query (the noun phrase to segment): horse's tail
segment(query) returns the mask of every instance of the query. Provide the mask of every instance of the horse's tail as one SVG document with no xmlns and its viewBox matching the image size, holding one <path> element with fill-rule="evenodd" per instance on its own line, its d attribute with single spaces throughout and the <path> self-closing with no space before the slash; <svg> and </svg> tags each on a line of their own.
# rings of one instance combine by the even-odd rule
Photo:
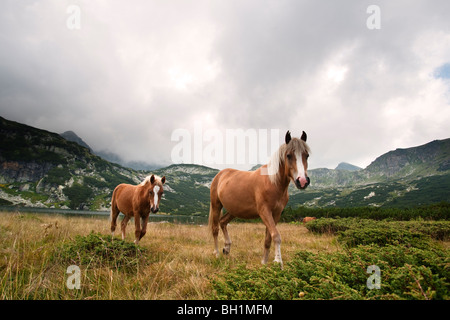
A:
<svg viewBox="0 0 450 320">
<path fill-rule="evenodd" d="M 110 220 L 114 219 L 113 218 L 113 213 L 115 209 L 116 205 L 116 193 L 117 187 L 116 187 L 113 192 L 111 200 L 111 205 L 110 216 Z"/>
<path fill-rule="evenodd" d="M 117 195 L 117 191 L 118 187 L 116 187 L 113 192 L 111 200 L 110 218 L 111 226 L 111 231 L 113 235 L 116 228 L 116 224 L 117 218 L 120 212 L 117 205 L 117 198 L 116 200 Z"/>
<path fill-rule="evenodd" d="M 212 235 L 214 236 L 214 235 L 218 233 L 219 227 L 218 227 L 220 215 L 220 210 L 218 215 L 216 211 L 213 211 L 212 205 L 210 203 L 210 209 L 208 225 Z"/>
<path fill-rule="evenodd" d="M 217 187 L 218 181 L 218 176 L 216 176 L 213 180 L 210 189 L 210 209 L 208 225 L 211 232 L 214 237 L 217 237 L 217 235 L 219 231 L 219 223 L 221 212 L 223 206 L 218 197 Z"/>
</svg>

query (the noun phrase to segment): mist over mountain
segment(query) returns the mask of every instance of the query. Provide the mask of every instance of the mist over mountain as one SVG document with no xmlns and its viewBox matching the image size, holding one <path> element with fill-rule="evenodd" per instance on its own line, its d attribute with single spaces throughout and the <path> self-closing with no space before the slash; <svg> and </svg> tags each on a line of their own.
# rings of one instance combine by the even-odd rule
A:
<svg viewBox="0 0 450 320">
<path fill-rule="evenodd" d="M 120 156 L 112 152 L 104 151 L 105 150 L 101 150 L 97 151 L 94 151 L 95 154 L 108 161 L 114 163 L 119 164 L 125 167 L 131 168 L 135 170 L 144 170 L 148 171 L 156 169 L 163 167 L 162 166 L 158 164 L 150 164 L 146 162 L 140 161 L 127 161 L 123 160 Z"/>
<path fill-rule="evenodd" d="M 156 169 L 161 167 L 161 165 L 154 164 L 150 164 L 142 161 L 126 161 L 116 154 L 115 153 L 102 150 L 94 150 L 80 137 L 76 133 L 72 131 L 67 131 L 59 135 L 67 140 L 74 142 L 78 144 L 83 147 L 85 147 L 95 154 L 108 161 L 119 165 L 137 170 L 147 170 L 147 171 Z"/>
</svg>

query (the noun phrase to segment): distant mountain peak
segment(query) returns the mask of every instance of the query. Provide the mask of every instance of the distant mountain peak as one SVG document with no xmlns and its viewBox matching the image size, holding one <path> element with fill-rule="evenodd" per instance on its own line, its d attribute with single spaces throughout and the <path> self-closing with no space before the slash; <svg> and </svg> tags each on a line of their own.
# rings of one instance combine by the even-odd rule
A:
<svg viewBox="0 0 450 320">
<path fill-rule="evenodd" d="M 93 149 L 74 132 L 69 130 L 70 131 L 65 131 L 65 132 L 60 134 L 60 136 L 69 141 L 75 142 L 81 146 L 84 147 L 88 148 L 91 152 L 92 150 Z"/>
<path fill-rule="evenodd" d="M 363 169 L 359 167 L 345 162 L 342 162 L 338 164 L 338 166 L 334 169 L 337 170 L 355 171 L 357 171 Z"/>
</svg>

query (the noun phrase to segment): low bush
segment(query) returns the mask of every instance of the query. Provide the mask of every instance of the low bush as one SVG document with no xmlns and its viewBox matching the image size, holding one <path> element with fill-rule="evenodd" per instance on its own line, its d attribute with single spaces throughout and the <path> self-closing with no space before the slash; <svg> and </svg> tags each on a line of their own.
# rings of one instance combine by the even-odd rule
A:
<svg viewBox="0 0 450 320">
<path fill-rule="evenodd" d="M 406 221 L 404 222 L 398 222 L 398 226 L 409 230 L 418 232 L 429 235 L 432 238 L 438 240 L 446 241 L 450 239 L 450 221 Z"/>
<path fill-rule="evenodd" d="M 276 267 L 266 267 L 251 269 L 242 266 L 223 274 L 218 278 L 212 280 L 214 292 L 212 298 L 217 299 L 368 299 L 449 299 L 449 286 L 450 272 L 448 268 L 449 258 L 448 251 L 434 247 L 423 249 L 401 245 L 387 245 L 381 248 L 374 244 L 347 249 L 343 252 L 329 253 L 322 252 L 317 254 L 305 251 L 298 252 L 293 260 L 287 264 L 283 270 Z M 369 289 L 368 284 L 371 280 L 372 273 L 367 273 L 367 268 L 372 265 L 376 265 L 380 271 L 380 289 Z"/>
<path fill-rule="evenodd" d="M 73 209 L 79 209 L 80 205 L 87 202 L 92 195 L 93 191 L 90 187 L 86 186 L 76 183 L 74 183 L 71 187 L 67 187 L 63 189 L 64 194 L 69 198 L 70 202 L 70 208 Z"/>
<path fill-rule="evenodd" d="M 356 227 L 361 227 L 367 225 L 371 225 L 376 222 L 372 220 L 363 219 L 349 218 L 336 219 L 332 218 L 320 218 L 307 223 L 306 227 L 309 231 L 317 233 L 329 233 L 333 234 L 338 232 L 347 230 Z"/>
<path fill-rule="evenodd" d="M 309 231 L 317 233 L 324 233 L 339 234 L 339 240 L 348 245 L 354 246 L 360 244 L 366 244 L 375 243 L 379 245 L 393 244 L 398 242 L 408 244 L 408 241 L 413 241 L 426 242 L 428 238 L 445 241 L 450 238 L 450 221 L 423 221 L 419 220 L 407 221 L 377 221 L 369 219 L 347 218 L 336 219 L 330 218 L 321 218 L 305 224 Z"/>
<path fill-rule="evenodd" d="M 96 267 L 108 266 L 126 270 L 135 270 L 138 265 L 143 262 L 144 256 L 146 249 L 131 243 L 109 236 L 103 235 L 99 233 L 91 233 L 86 236 L 81 236 L 77 235 L 74 240 L 63 244 L 59 249 L 55 251 L 55 259 L 61 262 L 66 262 L 78 266 L 82 265 Z"/>
<path fill-rule="evenodd" d="M 298 207 L 294 209 L 289 206 L 285 208 L 281 217 L 281 222 L 286 222 L 299 221 L 301 217 L 312 216 L 319 218 L 355 218 L 379 220 L 392 219 L 390 220 L 405 221 L 415 219 L 438 220 L 450 220 L 450 203 L 446 202 L 442 202 L 436 204 L 412 207 L 404 208 L 392 208 L 370 207 L 362 207 L 348 208 L 344 207 L 328 208 L 314 208 Z"/>
<path fill-rule="evenodd" d="M 390 227 L 376 226 L 372 227 L 354 228 L 339 232 L 338 240 L 347 246 L 352 247 L 359 245 L 363 245 L 374 244 L 380 246 L 385 246 L 390 244 L 395 245 L 401 244 L 407 246 L 422 248 L 430 245 L 431 240 L 430 236 L 419 232 L 412 232 L 405 229 Z"/>
<path fill-rule="evenodd" d="M 333 253 L 321 252 L 317 254 L 305 251 L 298 252 L 295 258 L 286 265 L 284 270 L 268 267 L 249 269 L 243 266 L 237 268 L 212 281 L 215 292 L 214 298 L 221 299 L 449 299 L 450 259 L 449 250 L 443 248 L 432 239 L 447 240 L 450 234 L 450 221 L 377 221 L 369 219 L 351 218 L 320 218 L 305 225 L 311 232 L 336 234 L 339 242 L 343 244 L 344 251 Z M 367 268 L 375 264 L 381 272 L 381 289 L 369 289 L 367 283 L 372 274 L 367 272 Z"/>
</svg>

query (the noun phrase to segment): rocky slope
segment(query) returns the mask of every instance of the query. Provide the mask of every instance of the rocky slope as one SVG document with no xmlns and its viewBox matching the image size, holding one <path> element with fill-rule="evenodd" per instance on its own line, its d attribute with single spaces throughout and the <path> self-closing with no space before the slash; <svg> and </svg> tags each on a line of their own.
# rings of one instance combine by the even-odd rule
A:
<svg viewBox="0 0 450 320">
<path fill-rule="evenodd" d="M 450 138 L 443 140 L 436 140 L 421 146 L 411 148 L 394 150 L 380 156 L 374 161 L 364 170 L 367 175 L 371 177 L 390 178 L 394 177 L 399 178 L 404 178 L 410 176 L 427 176 L 439 174 L 450 170 Z"/>
<path fill-rule="evenodd" d="M 145 177 L 145 173 L 140 172 L 110 163 L 91 153 L 90 149 L 81 146 L 77 143 L 66 140 L 58 134 L 38 129 L 5 119 L 0 117 L 0 133 L 2 137 L 0 144 L 0 192 L 1 204 L 8 204 L 47 207 L 83 209 L 93 208 L 98 209 L 104 208 L 112 189 L 120 182 L 138 183 Z"/>
</svg>

